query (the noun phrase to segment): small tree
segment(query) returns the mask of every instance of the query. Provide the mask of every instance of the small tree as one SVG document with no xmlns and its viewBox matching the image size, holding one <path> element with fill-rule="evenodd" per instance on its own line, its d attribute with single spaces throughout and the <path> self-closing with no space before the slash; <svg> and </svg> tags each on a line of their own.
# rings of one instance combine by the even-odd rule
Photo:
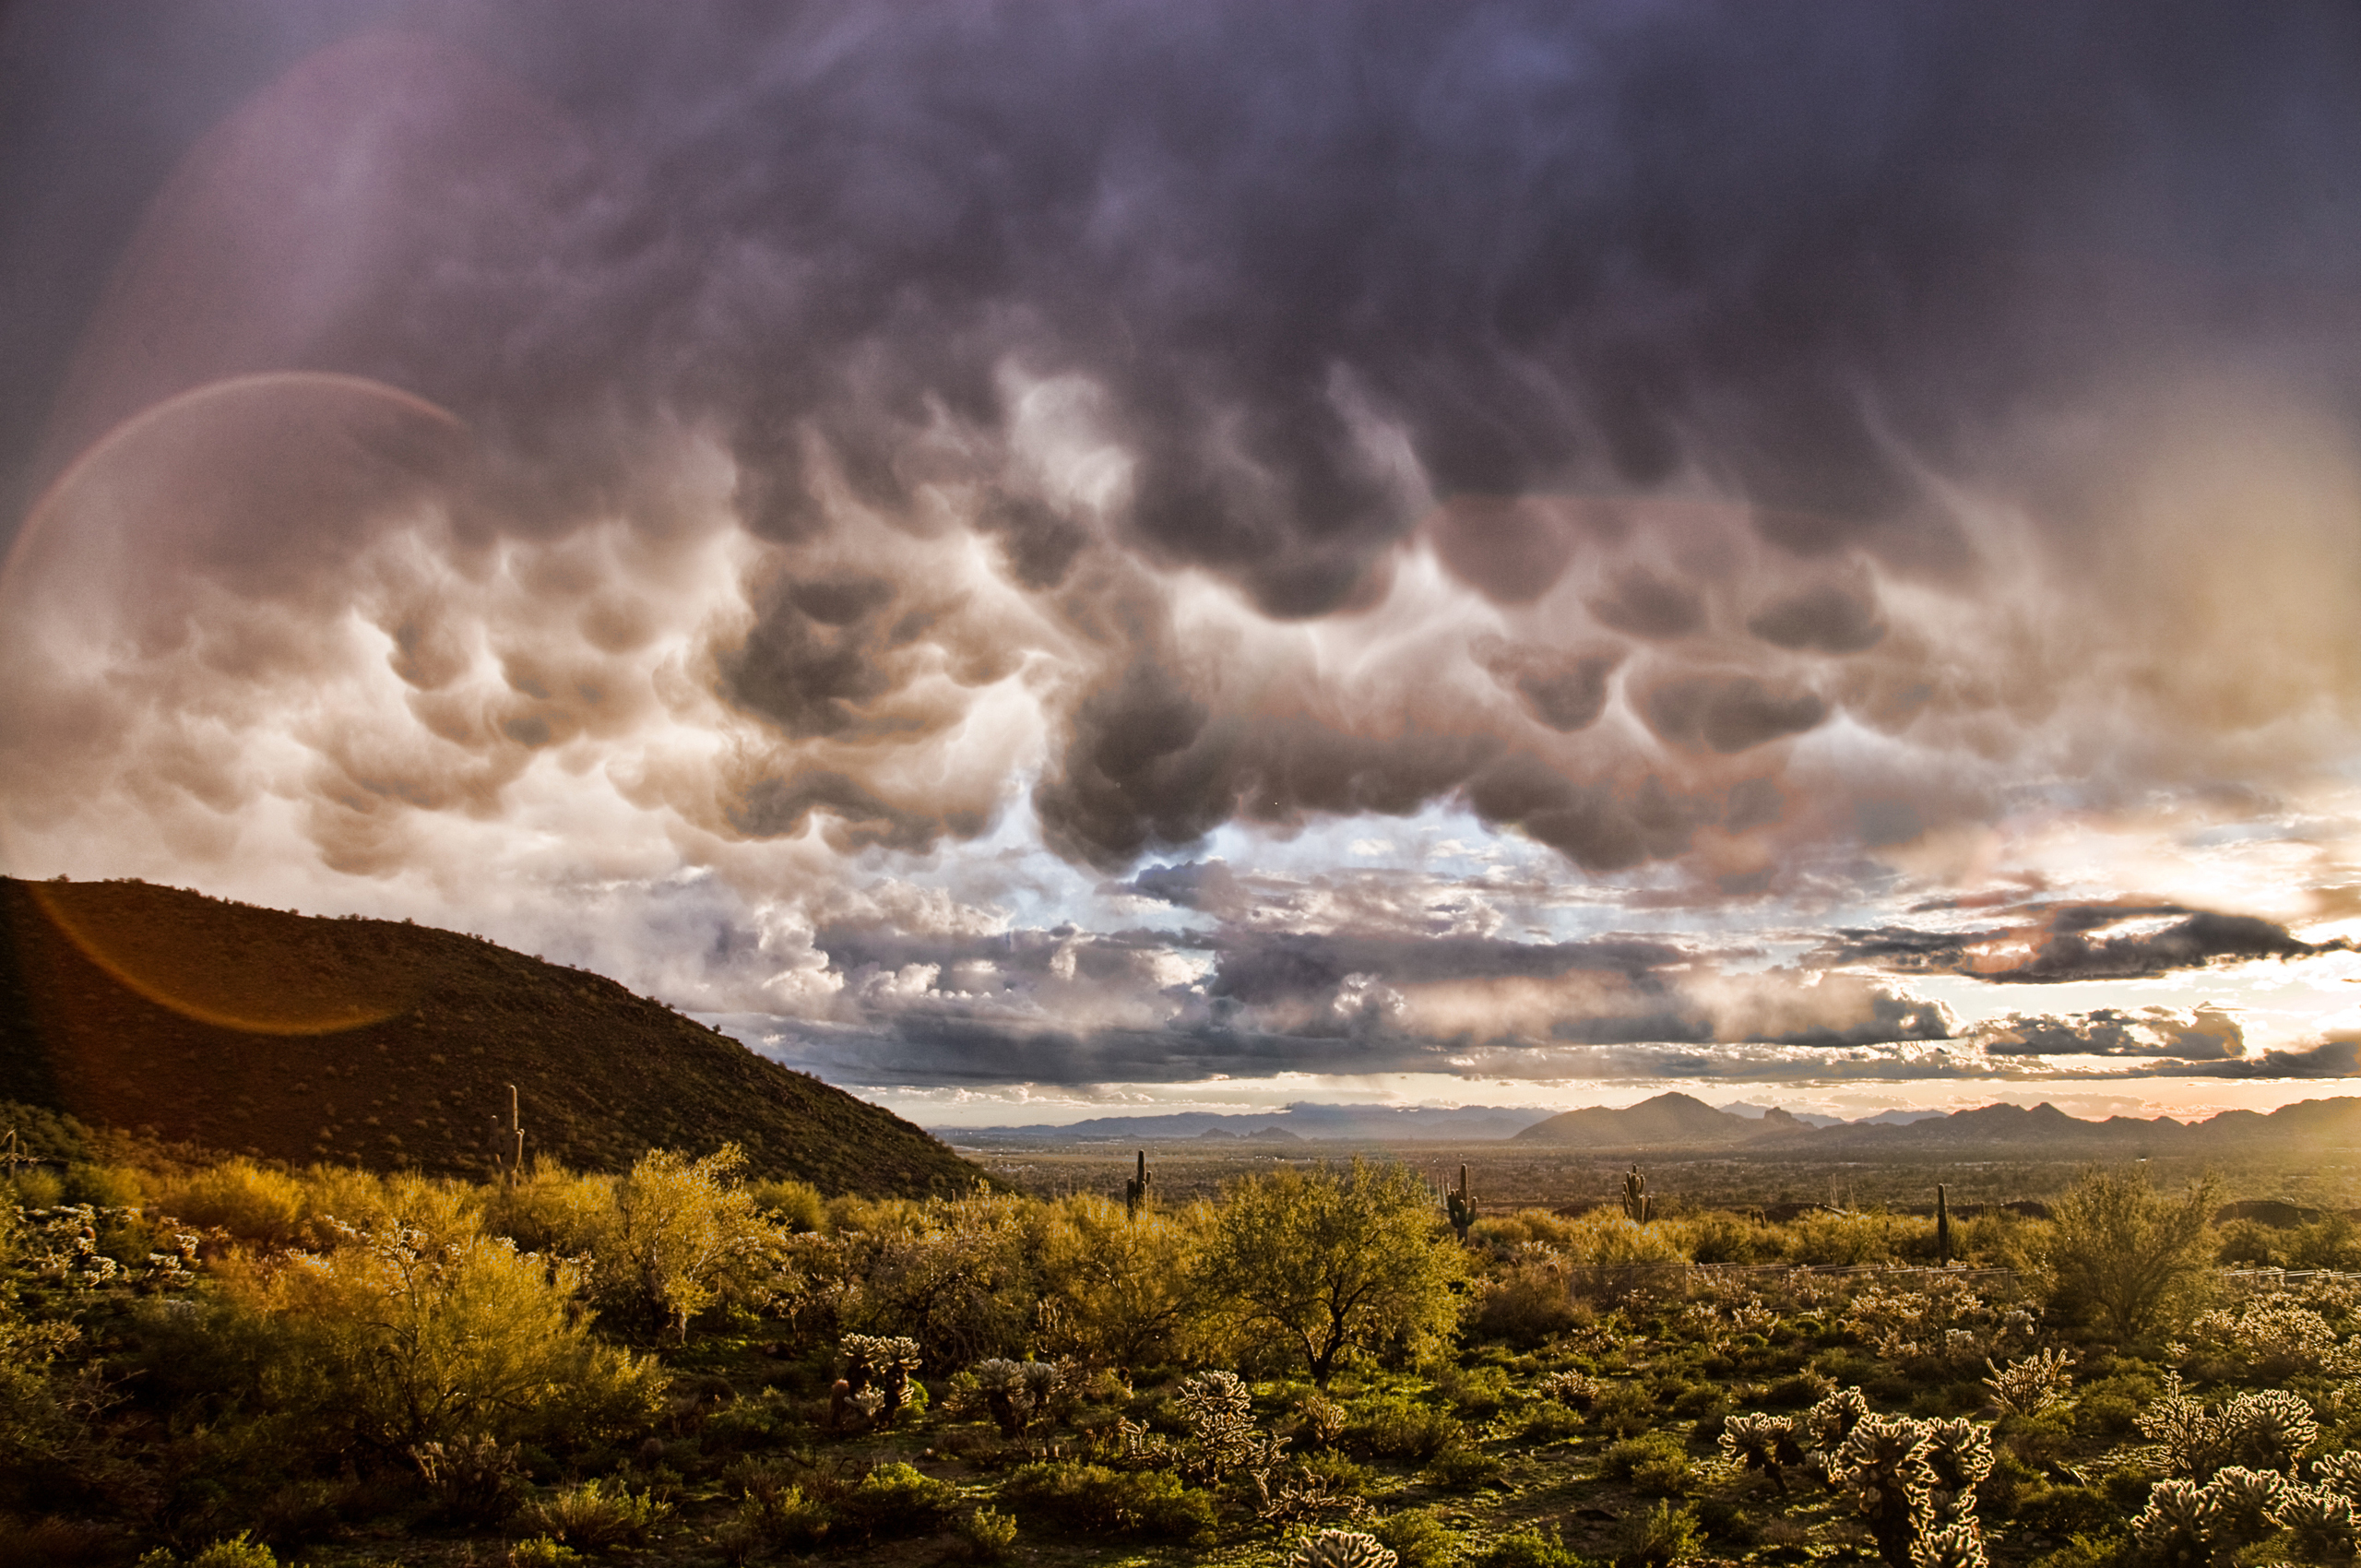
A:
<svg viewBox="0 0 2361 1568">
<path fill-rule="evenodd" d="M 734 1143 L 699 1160 L 668 1150 L 652 1150 L 613 1186 L 612 1209 L 595 1218 L 587 1241 L 594 1257 L 594 1283 L 599 1299 L 653 1336 L 667 1331 L 684 1340 L 690 1319 L 718 1300 L 738 1273 L 762 1272 L 757 1258 L 780 1241 L 781 1229 L 762 1216 L 752 1194 L 733 1180 L 745 1162 L 743 1153 Z"/>
<path fill-rule="evenodd" d="M 2089 1320 L 2118 1341 L 2138 1338 L 2190 1309 L 2200 1293 L 2207 1273 L 2206 1228 L 2217 1198 L 2217 1182 L 2209 1172 L 2178 1202 L 2156 1192 L 2143 1174 L 2123 1169 L 2092 1168 L 2053 1206 L 2048 1234 L 2039 1245 L 2039 1264 L 2051 1306 L 2070 1316 Z"/>
<path fill-rule="evenodd" d="M 1348 1174 L 1290 1169 L 1238 1182 L 1228 1194 L 1201 1261 L 1200 1279 L 1208 1297 L 1228 1306 L 1239 1326 L 1270 1330 L 1299 1351 L 1314 1381 L 1324 1389 L 1341 1361 L 1395 1338 L 1422 1342 L 1452 1328 L 1458 1307 L 1450 1287 L 1463 1277 L 1462 1253 L 1445 1238 L 1422 1180 L 1407 1168 L 1355 1160 Z"/>
</svg>

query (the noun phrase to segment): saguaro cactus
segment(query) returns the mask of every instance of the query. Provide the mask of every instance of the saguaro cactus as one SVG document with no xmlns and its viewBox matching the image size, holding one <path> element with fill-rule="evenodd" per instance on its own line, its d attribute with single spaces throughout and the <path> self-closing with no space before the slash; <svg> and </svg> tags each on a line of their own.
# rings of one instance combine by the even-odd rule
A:
<svg viewBox="0 0 2361 1568">
<path fill-rule="evenodd" d="M 507 1086 L 510 1103 L 509 1125 L 504 1129 L 494 1116 L 492 1138 L 493 1162 L 503 1172 L 504 1186 L 513 1187 L 521 1171 L 524 1157 L 525 1133 L 521 1123 L 518 1092 L 514 1084 Z"/>
<path fill-rule="evenodd" d="M 1449 1220 L 1459 1241 L 1464 1243 L 1476 1216 L 1470 1190 L 1468 1167 L 1463 1163 L 1460 1167 L 1457 1191 L 1446 1194 L 1446 1204 Z"/>
<path fill-rule="evenodd" d="M 1645 1223 L 1649 1218 L 1650 1202 L 1646 1180 L 1635 1162 L 1622 1181 L 1622 1208 L 1627 1218 L 1636 1223 Z"/>
<path fill-rule="evenodd" d="M 1145 1162 L 1145 1150 L 1140 1150 L 1137 1155 L 1136 1174 L 1125 1183 L 1125 1199 L 1127 1215 L 1135 1218 L 1146 1200 L 1152 1178 Z"/>
<path fill-rule="evenodd" d="M 1937 1190 L 1936 1220 L 1936 1239 L 1939 1266 L 1948 1266 L 1951 1260 L 1951 1233 L 1947 1205 L 1946 1184 L 1939 1183 Z"/>
</svg>

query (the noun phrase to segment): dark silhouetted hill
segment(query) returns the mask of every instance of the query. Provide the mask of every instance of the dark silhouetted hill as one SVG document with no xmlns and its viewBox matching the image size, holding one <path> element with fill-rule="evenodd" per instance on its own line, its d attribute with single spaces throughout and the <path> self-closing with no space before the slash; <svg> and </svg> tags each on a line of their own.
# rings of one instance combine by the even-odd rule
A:
<svg viewBox="0 0 2361 1568">
<path fill-rule="evenodd" d="M 1588 1107 L 1562 1113 L 1518 1132 L 1516 1140 L 1570 1147 L 1628 1149 L 1664 1146 L 1714 1146 L 1750 1142 L 1765 1136 L 1768 1119 L 1751 1119 L 1716 1110 L 1688 1095 L 1670 1091 L 1626 1108 Z M 1800 1129 L 1793 1118 L 1784 1116 L 1769 1124 L 1773 1133 Z"/>
<path fill-rule="evenodd" d="M 519 1089 L 529 1153 L 583 1170 L 621 1170 L 653 1146 L 706 1153 L 727 1141 L 744 1146 L 753 1174 L 807 1180 L 828 1193 L 915 1194 L 965 1187 L 981 1174 L 929 1134 L 889 1112 L 760 1057 L 735 1040 L 599 976 L 544 962 L 462 933 L 375 920 L 308 918 L 136 882 L 0 882 L 0 1098 L 177 1143 L 302 1163 L 319 1159 L 454 1174 L 488 1173 L 494 1118 L 505 1121 L 509 1083 Z"/>
</svg>

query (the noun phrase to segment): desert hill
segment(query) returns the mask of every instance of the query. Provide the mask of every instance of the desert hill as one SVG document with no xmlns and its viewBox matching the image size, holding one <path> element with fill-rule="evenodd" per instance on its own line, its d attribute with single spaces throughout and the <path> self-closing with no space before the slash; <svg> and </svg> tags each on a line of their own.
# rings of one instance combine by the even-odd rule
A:
<svg viewBox="0 0 2361 1568">
<path fill-rule="evenodd" d="M 172 1141 L 298 1162 L 324 1159 L 461 1175 L 489 1171 L 493 1121 L 506 1119 L 508 1084 L 518 1087 L 528 1152 L 585 1170 L 618 1170 L 655 1146 L 706 1153 L 728 1140 L 744 1146 L 754 1174 L 807 1180 L 828 1193 L 917 1194 L 967 1185 L 981 1174 L 926 1133 L 883 1110 L 760 1057 L 733 1039 L 601 977 L 524 956 L 475 937 L 408 923 L 298 916 L 143 884 L 0 881 L 0 1098 Z"/>
<path fill-rule="evenodd" d="M 1515 1134 L 1516 1140 L 1575 1147 L 1624 1150 L 1663 1146 L 1703 1147 L 1750 1143 L 1770 1135 L 1809 1131 L 1786 1112 L 1775 1111 L 1758 1120 L 1716 1110 L 1684 1093 L 1666 1092 L 1627 1108 L 1588 1107 L 1568 1111 L 1529 1126 Z"/>
</svg>

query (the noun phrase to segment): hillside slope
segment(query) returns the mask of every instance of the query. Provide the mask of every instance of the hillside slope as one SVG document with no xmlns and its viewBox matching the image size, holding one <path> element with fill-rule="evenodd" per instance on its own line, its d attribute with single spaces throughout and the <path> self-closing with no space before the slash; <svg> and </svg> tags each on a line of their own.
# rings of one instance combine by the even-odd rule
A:
<svg viewBox="0 0 2361 1568">
<path fill-rule="evenodd" d="M 1749 1143 L 1771 1135 L 1809 1131 L 1785 1111 L 1774 1111 L 1762 1119 L 1751 1119 L 1716 1110 L 1690 1096 L 1677 1091 L 1663 1093 L 1627 1108 L 1589 1107 L 1567 1111 L 1525 1128 L 1514 1135 L 1517 1141 L 1597 1149 L 1635 1149 L 1658 1146 L 1714 1147 Z"/>
<path fill-rule="evenodd" d="M 756 1174 L 805 1179 L 829 1193 L 917 1194 L 967 1185 L 981 1174 L 932 1137 L 887 1111 L 763 1059 L 734 1040 L 599 976 L 544 962 L 463 934 L 402 923 L 302 917 L 135 882 L 32 884 L 0 878 L 0 1098 L 54 1109 L 90 1123 L 148 1131 L 167 1140 L 300 1162 L 322 1159 L 457 1174 L 489 1170 L 492 1123 L 506 1120 L 508 1084 L 518 1087 L 529 1153 L 585 1170 L 618 1170 L 655 1146 L 704 1153 L 729 1140 L 743 1146 Z"/>
</svg>

